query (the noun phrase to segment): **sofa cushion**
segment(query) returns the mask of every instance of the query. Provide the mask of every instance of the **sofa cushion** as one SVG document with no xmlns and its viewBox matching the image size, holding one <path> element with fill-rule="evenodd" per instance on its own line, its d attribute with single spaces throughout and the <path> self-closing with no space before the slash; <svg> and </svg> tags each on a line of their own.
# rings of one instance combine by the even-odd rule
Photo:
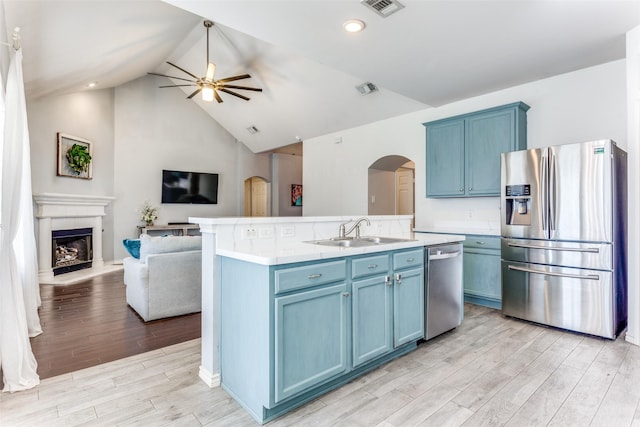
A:
<svg viewBox="0 0 640 427">
<path fill-rule="evenodd" d="M 124 239 L 123 244 L 128 253 L 134 258 L 139 259 L 140 257 L 140 248 L 141 244 L 140 239 Z"/>
<path fill-rule="evenodd" d="M 202 240 L 201 236 L 149 236 L 143 233 L 140 237 L 140 257 L 141 261 L 146 263 L 147 255 L 156 254 L 197 250 L 201 250 L 202 246 Z"/>
</svg>

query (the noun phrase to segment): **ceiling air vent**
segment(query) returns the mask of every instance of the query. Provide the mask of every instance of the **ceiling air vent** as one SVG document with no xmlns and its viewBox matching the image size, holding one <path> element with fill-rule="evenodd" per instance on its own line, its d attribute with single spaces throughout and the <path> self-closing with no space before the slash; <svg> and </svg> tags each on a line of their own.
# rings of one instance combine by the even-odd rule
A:
<svg viewBox="0 0 640 427">
<path fill-rule="evenodd" d="M 395 0 L 361 0 L 361 3 L 379 15 L 383 17 L 387 17 L 405 7 L 399 1 Z"/>
</svg>

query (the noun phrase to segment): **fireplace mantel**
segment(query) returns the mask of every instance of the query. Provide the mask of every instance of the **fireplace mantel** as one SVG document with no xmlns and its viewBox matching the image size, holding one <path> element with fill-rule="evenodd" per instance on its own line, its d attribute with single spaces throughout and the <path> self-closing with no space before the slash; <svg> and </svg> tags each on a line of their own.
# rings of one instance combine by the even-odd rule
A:
<svg viewBox="0 0 640 427">
<path fill-rule="evenodd" d="M 40 284 L 68 284 L 101 274 L 105 271 L 102 249 L 102 217 L 106 215 L 105 208 L 116 198 L 109 196 L 75 195 L 69 194 L 43 193 L 34 195 L 35 209 L 34 215 L 37 221 L 37 231 L 39 278 Z M 52 249 L 51 236 L 53 230 L 70 229 L 75 228 L 93 228 L 93 261 L 92 268 L 71 273 L 59 275 L 54 278 L 52 263 Z M 66 279 L 62 276 L 72 276 Z"/>
</svg>

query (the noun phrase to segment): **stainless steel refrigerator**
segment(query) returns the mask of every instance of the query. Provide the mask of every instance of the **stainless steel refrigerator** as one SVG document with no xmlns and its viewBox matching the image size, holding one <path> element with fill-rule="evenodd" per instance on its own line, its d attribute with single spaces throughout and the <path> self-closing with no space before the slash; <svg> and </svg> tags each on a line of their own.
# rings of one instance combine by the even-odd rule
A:
<svg viewBox="0 0 640 427">
<path fill-rule="evenodd" d="M 578 332 L 614 339 L 627 325 L 627 155 L 610 139 L 504 153 L 501 159 L 501 208 L 502 310 L 505 315 Z"/>
</svg>

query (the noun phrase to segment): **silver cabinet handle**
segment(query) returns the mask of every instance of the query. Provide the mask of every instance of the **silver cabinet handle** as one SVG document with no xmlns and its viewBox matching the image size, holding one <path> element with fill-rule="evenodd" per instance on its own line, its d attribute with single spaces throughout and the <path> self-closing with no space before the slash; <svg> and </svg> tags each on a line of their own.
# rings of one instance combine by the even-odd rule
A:
<svg viewBox="0 0 640 427">
<path fill-rule="evenodd" d="M 445 253 L 437 255 L 429 255 L 429 260 L 439 260 L 457 257 L 457 256 L 461 254 L 460 250 L 455 252 Z"/>
<path fill-rule="evenodd" d="M 341 294 L 345 297 L 349 297 L 350 293 L 348 292 L 344 292 Z"/>
<path fill-rule="evenodd" d="M 408 263 L 412 263 L 416 260 L 413 258 L 407 258 L 406 261 Z"/>
<path fill-rule="evenodd" d="M 487 243 L 483 241 L 476 241 L 476 244 L 480 245 L 484 245 Z"/>
<path fill-rule="evenodd" d="M 375 269 L 379 266 L 376 264 L 371 264 L 373 265 L 368 265 L 368 267 L 366 268 L 371 269 Z"/>
<path fill-rule="evenodd" d="M 463 190 L 465 189 L 461 187 L 459 190 L 461 192 L 465 191 Z"/>
<path fill-rule="evenodd" d="M 472 190 L 472 187 L 468 187 L 468 190 Z"/>
<path fill-rule="evenodd" d="M 316 274 L 312 274 L 308 276 L 308 279 L 311 280 L 320 279 L 318 278 L 322 277 L 322 274 L 318 273 Z"/>
<path fill-rule="evenodd" d="M 507 245 L 510 247 L 533 249 L 549 250 L 558 251 L 579 252 L 598 253 L 600 252 L 599 248 L 590 247 L 588 248 L 575 248 L 553 247 L 547 247 L 543 246 L 522 244 L 508 243 Z"/>
<path fill-rule="evenodd" d="M 385 276 L 385 284 L 388 286 L 392 286 L 393 284 L 393 282 L 391 276 L 387 276 L 389 275 Z"/>
<path fill-rule="evenodd" d="M 580 275 L 557 273 L 545 271 L 540 271 L 532 269 L 521 267 L 513 266 L 509 265 L 508 268 L 512 270 L 520 271 L 535 274 L 562 277 L 579 279 L 594 280 L 599 280 L 599 275 Z"/>
<path fill-rule="evenodd" d="M 399 285 L 402 283 L 402 274 L 398 273 L 395 276 L 396 283 Z"/>
</svg>

